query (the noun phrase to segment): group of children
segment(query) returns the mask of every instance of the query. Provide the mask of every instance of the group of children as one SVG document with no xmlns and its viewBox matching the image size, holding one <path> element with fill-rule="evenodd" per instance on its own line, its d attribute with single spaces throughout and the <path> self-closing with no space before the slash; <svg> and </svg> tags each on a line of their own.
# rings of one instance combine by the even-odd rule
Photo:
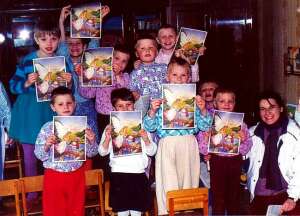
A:
<svg viewBox="0 0 300 216">
<path fill-rule="evenodd" d="M 83 39 L 66 38 L 63 25 L 65 18 L 70 14 L 70 6 L 62 9 L 59 25 L 60 29 L 46 21 L 38 23 L 34 31 L 34 37 L 39 49 L 23 58 L 10 82 L 10 91 L 18 96 L 12 111 L 12 122 L 8 135 L 21 143 L 24 151 L 25 171 L 26 176 L 37 175 L 36 168 L 36 157 L 43 162 L 45 179 L 43 194 L 43 215 L 54 215 L 58 212 L 62 215 L 84 215 L 85 185 L 84 170 L 86 170 L 86 162 L 70 162 L 64 163 L 52 162 L 51 157 L 53 147 L 57 142 L 53 132 L 52 115 L 66 116 L 77 115 L 88 115 L 87 144 L 87 157 L 94 157 L 98 152 L 102 156 L 109 155 L 110 159 L 111 175 L 110 205 L 118 215 L 139 215 L 150 209 L 150 186 L 145 171 L 149 162 L 148 156 L 156 155 L 155 168 L 156 195 L 159 215 L 167 215 L 166 196 L 167 191 L 186 188 L 194 188 L 199 187 L 200 172 L 200 153 L 206 155 L 205 160 L 210 161 L 211 171 L 211 187 L 213 195 L 213 214 L 237 214 L 237 202 L 239 198 L 239 178 L 242 162 L 242 156 L 248 152 L 252 144 L 247 127 L 244 123 L 240 134 L 241 140 L 240 155 L 230 156 L 219 154 L 210 156 L 207 151 L 208 131 L 211 125 L 213 109 L 232 112 L 235 106 L 235 94 L 232 90 L 217 88 L 216 84 L 212 82 L 204 84 L 200 87 L 200 95 L 196 95 L 195 128 L 191 129 L 167 130 L 162 128 L 162 83 L 183 84 L 199 81 L 199 73 L 198 66 L 191 67 L 185 59 L 179 56 L 171 59 L 177 36 L 176 29 L 169 25 L 163 26 L 159 29 L 157 40 L 147 35 L 138 39 L 135 45 L 135 54 L 139 61 L 135 63 L 135 68 L 129 75 L 125 70 L 130 58 L 130 51 L 124 46 L 114 46 L 113 61 L 113 85 L 109 87 L 93 88 L 81 87 L 79 83 L 80 67 L 80 59 L 88 43 Z M 143 120 L 144 129 L 139 132 L 142 139 L 142 154 L 120 157 L 113 157 L 111 136 L 112 128 L 109 122 L 109 111 L 134 111 L 134 102 L 144 95 L 150 96 L 151 102 L 149 109 Z M 59 87 L 52 92 L 51 102 L 37 103 L 34 84 L 38 76 L 33 70 L 32 59 L 37 58 L 54 56 L 62 53 L 66 58 L 67 72 L 62 75 L 72 88 Z M 102 129 L 99 131 L 96 121 L 96 112 L 100 113 L 100 125 Z M 108 7 L 103 7 L 103 16 L 109 12 Z M 159 143 L 153 142 L 154 133 Z M 228 187 L 232 194 L 226 194 Z M 102 132 L 100 143 L 98 137 Z M 199 51 L 204 53 L 204 47 Z M 161 48 L 158 52 L 158 43 Z M 57 48 L 62 51 L 57 53 Z M 95 98 L 96 103 L 91 99 Z"/>
</svg>

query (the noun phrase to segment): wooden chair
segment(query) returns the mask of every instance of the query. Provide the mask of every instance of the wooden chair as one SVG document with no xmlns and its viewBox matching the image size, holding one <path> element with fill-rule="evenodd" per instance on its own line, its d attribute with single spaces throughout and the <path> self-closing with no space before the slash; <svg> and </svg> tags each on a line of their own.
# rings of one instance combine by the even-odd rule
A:
<svg viewBox="0 0 300 216">
<path fill-rule="evenodd" d="M 4 180 L 0 181 L 0 197 L 10 196 L 14 196 L 15 202 L 15 206 L 16 210 L 15 214 L 18 216 L 21 216 L 20 204 L 19 199 L 19 193 L 20 193 L 18 181 L 17 179 L 12 179 L 8 180 Z"/>
<path fill-rule="evenodd" d="M 18 168 L 19 174 L 19 178 L 22 178 L 23 177 L 22 170 L 22 159 L 21 155 L 20 146 L 19 142 L 15 142 L 16 148 L 16 158 L 14 160 L 10 160 L 4 161 L 4 169 L 17 168 Z"/>
<path fill-rule="evenodd" d="M 117 215 L 112 211 L 112 209 L 109 204 L 109 197 L 110 183 L 111 182 L 107 181 L 105 183 L 105 206 L 104 210 L 105 208 L 105 213 L 106 213 L 111 216 Z M 150 216 L 150 214 L 148 211 L 143 214 L 146 216 Z"/>
<path fill-rule="evenodd" d="M 95 202 L 91 203 L 87 202 L 85 206 L 85 208 L 88 208 L 99 207 L 99 214 L 100 216 L 104 216 L 105 215 L 104 210 L 104 206 L 103 187 L 103 181 L 104 183 L 103 171 L 100 169 L 95 169 L 91 170 L 85 171 L 86 181 L 86 186 L 90 186 L 97 185 L 98 187 L 98 201 L 96 204 Z"/>
<path fill-rule="evenodd" d="M 188 189 L 176 190 L 167 192 L 167 205 L 169 212 L 169 216 L 174 216 L 175 211 L 180 211 L 198 209 L 203 209 L 203 215 L 208 215 L 208 189 L 206 188 L 197 188 L 193 189 Z"/>
<path fill-rule="evenodd" d="M 42 175 L 38 175 L 40 176 L 33 176 L 20 178 L 20 184 L 22 195 L 22 200 L 23 212 L 24 216 L 30 215 L 41 214 L 42 212 L 42 203 L 35 203 L 38 205 L 33 206 L 29 213 L 26 197 L 27 192 L 28 193 L 35 192 L 42 192 L 43 190 L 43 184 L 44 176 Z"/>
</svg>

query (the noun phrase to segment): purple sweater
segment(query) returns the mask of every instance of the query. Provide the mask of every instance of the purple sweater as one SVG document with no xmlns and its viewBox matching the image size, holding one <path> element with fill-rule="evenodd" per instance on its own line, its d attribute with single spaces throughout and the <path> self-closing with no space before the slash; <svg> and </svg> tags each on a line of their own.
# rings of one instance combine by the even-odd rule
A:
<svg viewBox="0 0 300 216">
<path fill-rule="evenodd" d="M 118 82 L 115 80 L 115 76 L 114 78 L 112 86 L 108 87 L 84 87 L 80 86 L 79 88 L 79 92 L 83 97 L 88 98 L 96 98 L 96 100 L 95 107 L 98 113 L 105 115 L 109 115 L 111 113 L 109 112 L 113 110 L 113 107 L 111 103 L 111 92 L 115 89 L 124 87 L 128 87 L 130 78 L 128 73 L 123 73 L 120 79 Z"/>
</svg>

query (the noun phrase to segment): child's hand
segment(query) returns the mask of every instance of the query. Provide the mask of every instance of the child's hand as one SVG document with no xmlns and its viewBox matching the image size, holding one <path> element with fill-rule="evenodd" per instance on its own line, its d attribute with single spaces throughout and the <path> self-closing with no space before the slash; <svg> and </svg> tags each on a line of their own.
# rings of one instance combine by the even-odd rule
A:
<svg viewBox="0 0 300 216">
<path fill-rule="evenodd" d="M 38 75 L 38 74 L 34 72 L 29 74 L 27 79 L 24 85 L 25 87 L 26 88 L 30 86 L 37 81 Z"/>
<path fill-rule="evenodd" d="M 113 70 L 115 76 L 120 74 L 121 73 L 121 69 L 119 65 L 114 63 L 112 66 Z"/>
<path fill-rule="evenodd" d="M 190 59 L 186 57 L 183 53 L 183 50 L 181 49 L 179 49 L 175 51 L 175 56 L 179 58 L 181 58 L 188 62 L 188 64 L 191 64 Z"/>
<path fill-rule="evenodd" d="M 138 69 L 140 66 L 142 62 L 141 60 L 136 60 L 134 63 L 134 69 Z"/>
<path fill-rule="evenodd" d="M 244 130 L 240 130 L 238 133 L 239 136 L 241 140 L 241 142 L 244 142 L 246 138 L 245 131 Z"/>
<path fill-rule="evenodd" d="M 204 155 L 204 159 L 206 163 L 207 162 L 211 159 L 211 154 L 206 154 L 208 155 Z"/>
<path fill-rule="evenodd" d="M 199 55 L 201 56 L 205 54 L 206 47 L 205 46 L 201 46 L 199 49 Z"/>
<path fill-rule="evenodd" d="M 86 136 L 89 142 L 90 143 L 94 143 L 96 140 L 96 136 L 94 132 L 89 128 L 88 128 L 84 131 L 86 132 Z"/>
<path fill-rule="evenodd" d="M 108 125 L 105 131 L 105 137 L 109 139 L 111 138 L 112 130 L 112 125 Z"/>
<path fill-rule="evenodd" d="M 150 108 L 148 114 L 152 119 L 155 115 L 157 111 L 162 103 L 163 99 L 155 99 L 151 100 Z"/>
<path fill-rule="evenodd" d="M 101 12 L 102 20 L 110 11 L 110 10 L 109 6 L 105 5 L 101 6 Z"/>
<path fill-rule="evenodd" d="M 147 132 L 143 129 L 142 128 L 139 132 L 139 134 L 142 138 L 145 143 L 145 145 L 149 145 L 150 143 L 150 142 Z"/>
<path fill-rule="evenodd" d="M 63 7 L 60 14 L 59 21 L 60 24 L 63 24 L 65 20 L 70 14 L 71 9 L 71 5 L 70 5 Z"/>
<path fill-rule="evenodd" d="M 200 110 L 202 114 L 202 115 L 206 115 L 207 111 L 205 105 L 205 101 L 201 96 L 197 95 L 195 98 L 196 104 Z"/>
<path fill-rule="evenodd" d="M 65 72 L 61 74 L 61 77 L 67 81 L 67 83 L 70 83 L 72 79 L 72 74 L 70 73 Z"/>
<path fill-rule="evenodd" d="M 57 139 L 55 135 L 53 134 L 49 136 L 46 141 L 44 148 L 45 151 L 48 152 L 51 146 L 56 144 L 57 143 Z"/>
</svg>

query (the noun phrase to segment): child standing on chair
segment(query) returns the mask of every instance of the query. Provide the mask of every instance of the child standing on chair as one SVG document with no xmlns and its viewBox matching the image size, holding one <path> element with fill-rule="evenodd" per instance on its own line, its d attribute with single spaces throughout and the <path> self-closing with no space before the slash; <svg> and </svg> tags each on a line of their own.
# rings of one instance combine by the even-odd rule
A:
<svg viewBox="0 0 300 216">
<path fill-rule="evenodd" d="M 61 215 L 84 216 L 85 191 L 85 176 L 84 161 L 68 162 L 53 162 L 52 157 L 54 145 L 58 143 L 57 139 L 53 132 L 53 120 L 43 125 L 37 138 L 34 152 L 37 158 L 42 161 L 45 169 L 44 176 L 43 201 L 43 215 L 48 216 Z M 59 116 L 72 116 L 75 110 L 75 99 L 70 89 L 63 87 L 59 87 L 52 91 L 51 102 L 51 109 Z M 89 128 L 85 130 L 87 139 L 86 150 L 87 157 L 91 157 L 97 154 L 97 150 L 98 146 L 96 142 L 96 137 L 94 132 Z"/>
<path fill-rule="evenodd" d="M 112 126 L 108 125 L 103 133 L 99 147 L 99 152 L 101 156 L 104 156 L 110 154 L 110 164 L 112 171 L 111 175 L 110 194 L 110 205 L 114 212 L 118 212 L 118 216 L 126 216 L 130 214 L 132 216 L 140 216 L 142 212 L 148 211 L 151 203 L 150 185 L 149 184 L 148 179 L 145 173 L 145 169 L 148 164 L 148 156 L 152 156 L 155 154 L 157 147 L 153 142 L 150 135 L 144 129 L 140 130 L 142 149 L 142 154 L 118 157 L 114 157 L 111 137 L 112 131 Z M 111 103 L 116 111 L 133 111 L 135 99 L 131 91 L 125 88 L 112 90 L 111 97 Z"/>
<path fill-rule="evenodd" d="M 199 186 L 200 168 L 200 162 L 198 146 L 194 134 L 201 130 L 208 130 L 211 123 L 211 117 L 207 113 L 204 100 L 200 96 L 196 96 L 195 100 L 196 100 L 197 107 L 195 115 L 196 117 L 196 127 L 192 129 L 181 129 L 177 130 L 171 129 L 162 129 L 162 99 L 156 99 L 152 100 L 150 109 L 145 117 L 143 122 L 146 130 L 150 132 L 156 132 L 160 139 L 157 152 L 155 168 L 156 186 L 156 192 L 158 208 L 158 214 L 163 215 L 167 214 L 166 197 L 166 192 L 173 190 L 192 188 L 196 188 Z M 169 83 L 176 84 L 185 84 L 190 82 L 191 78 L 190 74 L 191 72 L 189 64 L 183 58 L 173 58 L 169 64 L 166 79 Z"/>
</svg>

